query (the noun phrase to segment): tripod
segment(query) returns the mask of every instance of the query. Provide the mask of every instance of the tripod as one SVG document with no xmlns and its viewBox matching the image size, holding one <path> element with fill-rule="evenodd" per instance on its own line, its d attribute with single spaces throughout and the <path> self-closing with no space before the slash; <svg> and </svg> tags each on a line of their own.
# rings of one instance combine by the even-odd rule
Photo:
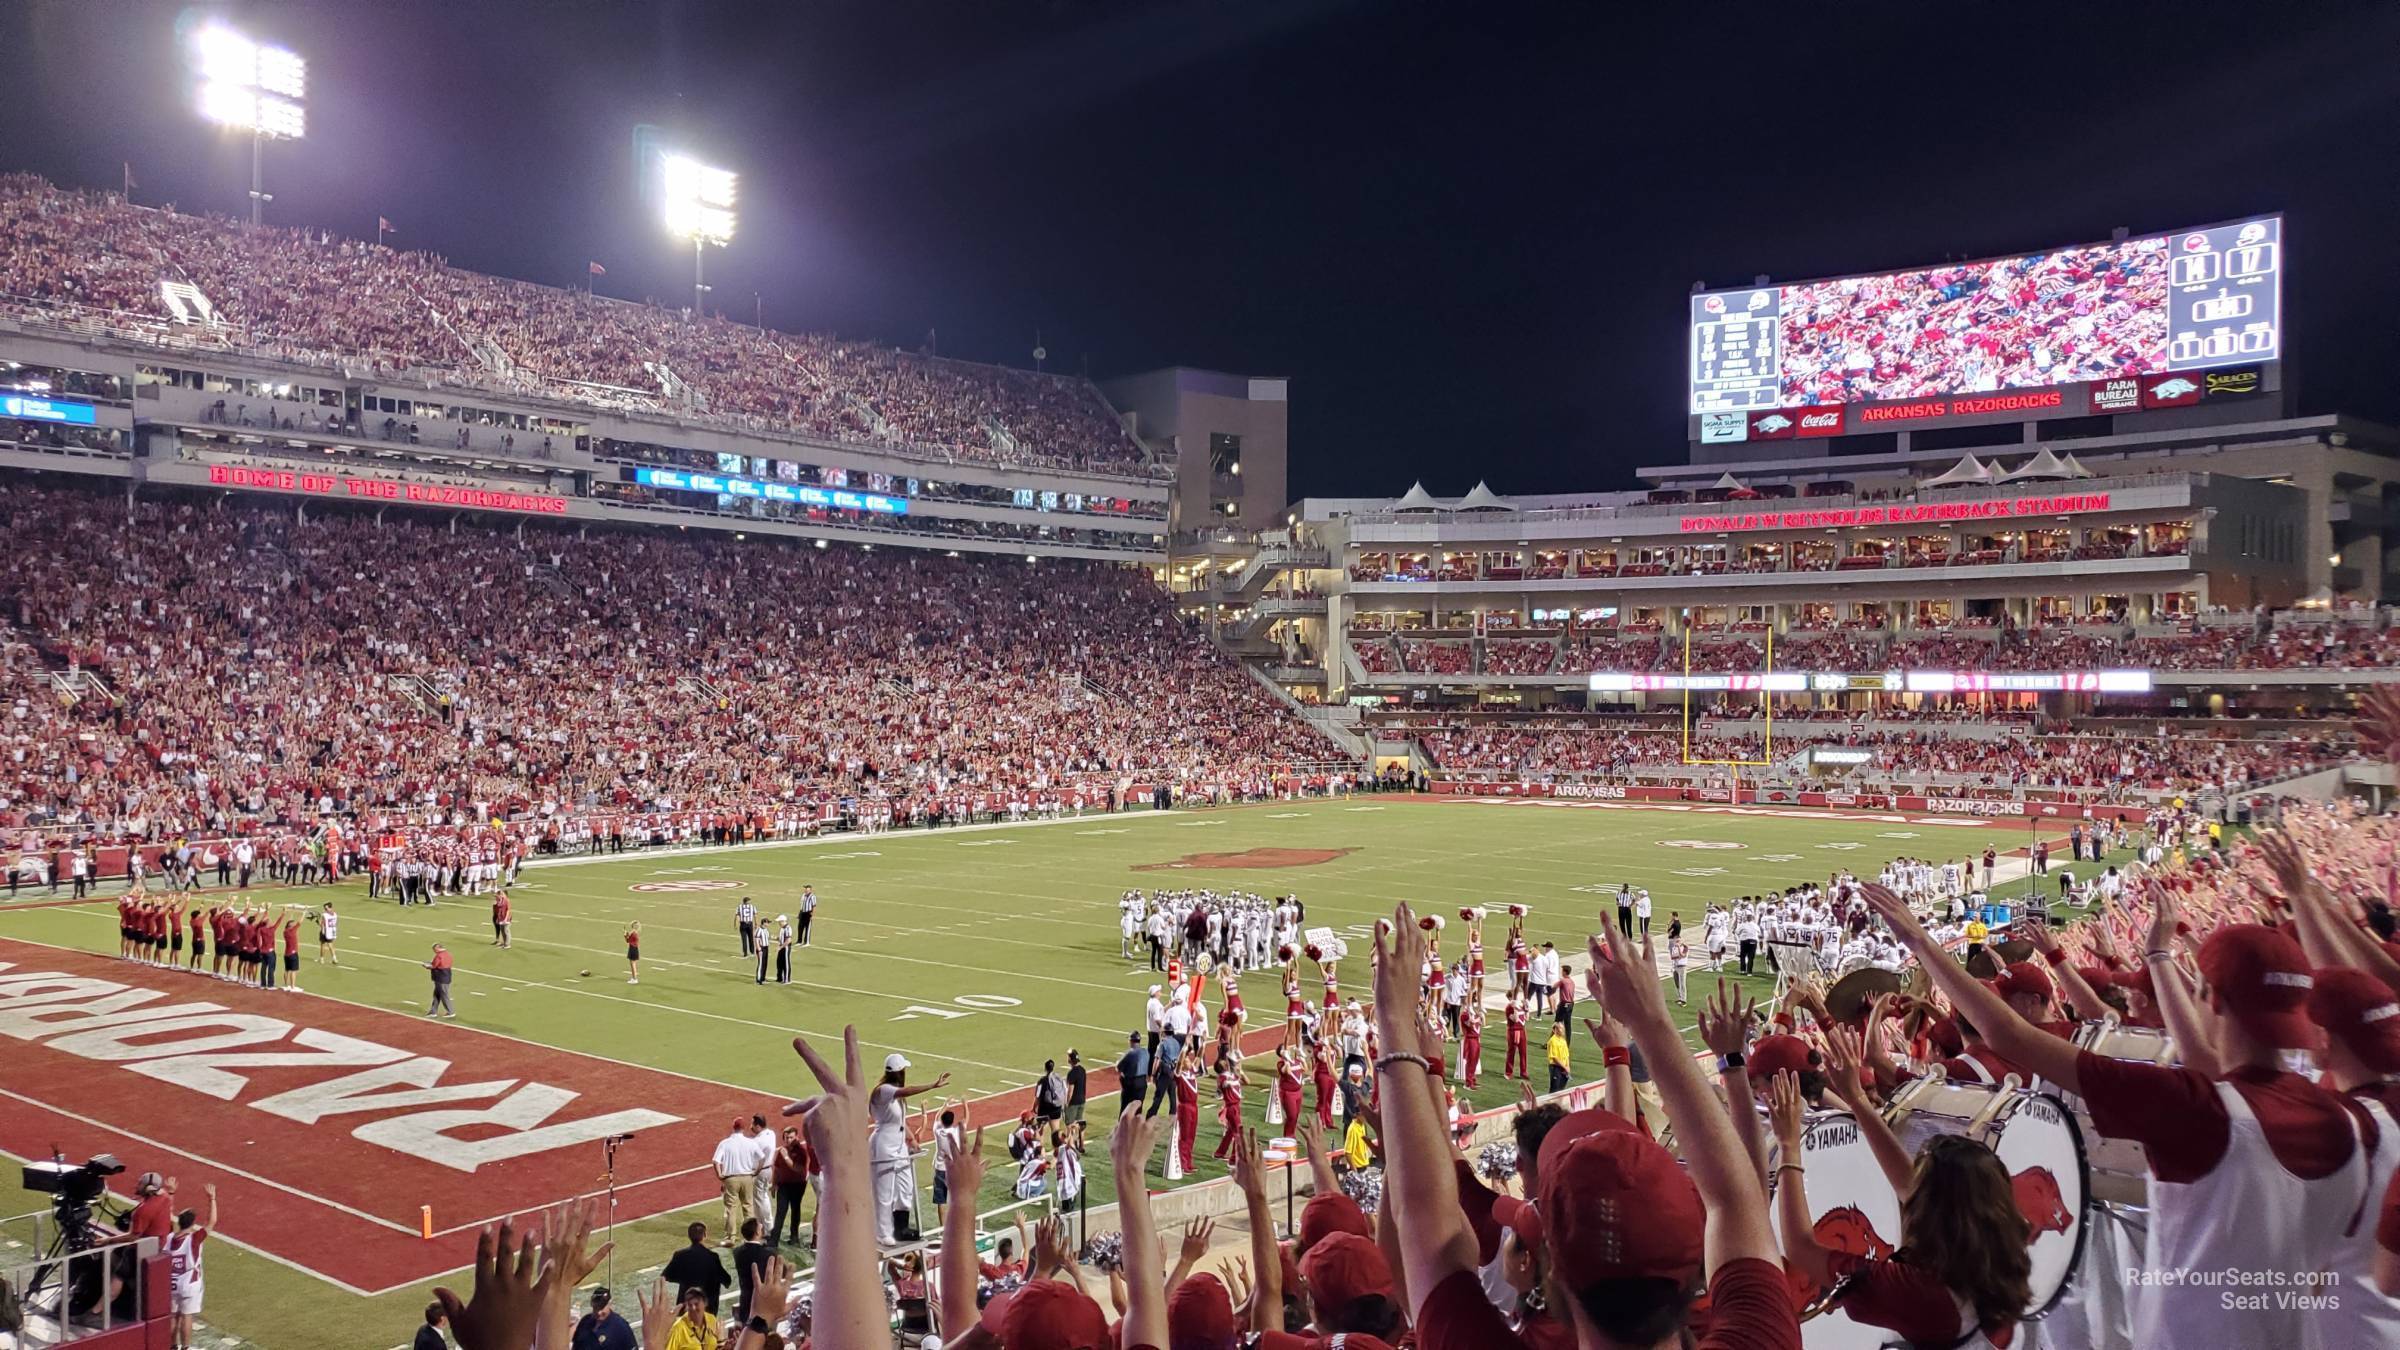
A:
<svg viewBox="0 0 2400 1350">
<path fill-rule="evenodd" d="M 607 1191 L 609 1240 L 608 1273 L 609 1288 L 614 1289 L 614 1241 L 618 1207 L 615 1175 L 617 1154 L 620 1147 L 635 1136 L 627 1134 L 602 1139 L 604 1154 L 604 1171 L 601 1179 Z"/>
</svg>

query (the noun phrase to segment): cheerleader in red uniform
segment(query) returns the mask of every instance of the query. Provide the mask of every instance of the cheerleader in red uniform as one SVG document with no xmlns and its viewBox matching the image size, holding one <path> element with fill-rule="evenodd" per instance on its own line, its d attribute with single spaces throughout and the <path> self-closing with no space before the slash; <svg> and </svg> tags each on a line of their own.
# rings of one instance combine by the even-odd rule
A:
<svg viewBox="0 0 2400 1350">
<path fill-rule="evenodd" d="M 1479 998 L 1461 1011 L 1462 1042 L 1460 1052 L 1460 1067 L 1465 1086 L 1471 1089 L 1478 1085 L 1482 1049 L 1480 1035 L 1484 1019 L 1484 1013 Z"/>
<path fill-rule="evenodd" d="M 1526 1003 L 1513 991 L 1505 1007 L 1506 1029 L 1504 1076 L 1523 1081 L 1527 1079 L 1529 1062 L 1526 1027 L 1527 1012 Z"/>
<path fill-rule="evenodd" d="M 1287 1042 L 1277 1053 L 1277 1089 L 1282 1118 L 1287 1129 L 1297 1130 L 1301 1117 L 1306 1074 L 1306 1061 L 1296 1042 Z"/>
<path fill-rule="evenodd" d="M 1216 1069 L 1220 1124 L 1223 1131 L 1220 1142 L 1212 1156 L 1220 1161 L 1229 1157 L 1241 1137 L 1242 1123 L 1243 1089 L 1242 1077 L 1238 1066 L 1230 1056 L 1220 1056 Z"/>
</svg>

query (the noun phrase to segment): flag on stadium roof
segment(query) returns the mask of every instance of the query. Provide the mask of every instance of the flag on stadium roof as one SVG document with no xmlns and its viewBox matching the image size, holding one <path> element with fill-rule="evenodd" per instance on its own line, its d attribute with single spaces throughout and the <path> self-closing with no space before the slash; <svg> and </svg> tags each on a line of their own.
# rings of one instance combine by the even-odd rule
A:
<svg viewBox="0 0 2400 1350">
<path fill-rule="evenodd" d="M 586 263 L 589 274 L 595 276 L 606 276 L 606 269 L 596 261 L 591 261 Z"/>
</svg>

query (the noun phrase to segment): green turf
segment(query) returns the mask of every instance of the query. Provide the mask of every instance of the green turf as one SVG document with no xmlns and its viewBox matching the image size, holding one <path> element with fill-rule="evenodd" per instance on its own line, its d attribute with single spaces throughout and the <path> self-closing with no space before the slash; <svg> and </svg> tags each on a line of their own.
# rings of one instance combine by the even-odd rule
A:
<svg viewBox="0 0 2400 1350">
<path fill-rule="evenodd" d="M 465 897 L 407 911 L 341 887 L 344 970 L 303 967 L 308 992 L 398 1011 L 423 1012 L 428 944 L 443 940 L 458 954 L 457 1000 L 464 1023 L 555 1046 L 756 1088 L 765 1099 L 805 1094 L 810 1084 L 788 1043 L 795 1031 L 838 1045 L 842 1025 L 855 1022 L 868 1052 L 906 1051 L 915 1082 L 950 1071 L 949 1095 L 979 1096 L 1029 1086 L 1043 1061 L 1077 1046 L 1096 1069 L 1114 1062 L 1153 978 L 1144 962 L 1119 959 L 1115 901 L 1127 887 L 1197 887 L 1300 894 L 1311 926 L 1367 925 L 1401 899 L 1454 919 L 1444 945 L 1463 951 L 1458 906 L 1528 904 L 1531 940 L 1555 940 L 1580 971 L 1584 938 L 1614 905 L 1602 891 L 1626 880 L 1651 889 L 1661 941 L 1669 915 L 1696 916 L 1706 902 L 1851 869 L 1870 875 L 1892 856 L 1957 857 L 2028 842 L 2023 822 L 1964 827 L 1905 822 L 1369 797 L 1207 811 L 1096 816 L 1059 824 L 619 857 L 529 870 L 518 888 L 514 947 L 492 949 L 485 901 Z M 211 1318 L 275 1350 L 390 1345 L 405 1339 L 423 1289 L 362 1301 L 249 1254 L 230 1250 L 212 1259 Z M 794 987 L 756 986 L 735 941 L 733 906 L 746 893 L 768 914 L 793 911 L 803 882 L 820 893 L 815 946 L 801 951 Z M 0 935 L 113 951 L 111 907 L 0 909 Z M 1288 869 L 1133 871 L 1136 866 L 1263 847 L 1356 850 L 1326 864 Z M 652 1266 L 676 1245 L 679 1218 L 624 1231 L 626 1266 Z M 1486 1036 L 1488 1071 L 1471 1107 L 1503 1106 L 1517 1090 L 1498 1078 L 1498 1029 Z M 640 918 L 645 956 L 640 986 L 626 984 L 620 933 Z M 633 892 L 636 883 L 738 881 L 738 890 Z M 1275 1017 L 1279 995 L 1269 975 L 1244 991 L 1253 1008 Z M 1110 1200 L 1107 1163 L 1096 1141 L 1089 1163 L 1096 1205 Z M 1196 1177 L 1222 1174 L 1206 1157 L 1219 1131 L 1205 1109 Z M 980 1208 L 1005 1203 L 1009 1168 L 999 1159 Z M 1361 942 L 1342 982 L 1363 994 L 1368 974 Z M 33 1209 L 30 1199 L 0 1189 L 0 1212 Z M 1506 920 L 1487 928 L 1495 965 Z M 1579 1045 L 1578 1080 L 1599 1067 Z M 1250 1093 L 1254 1118 L 1267 1094 Z"/>
</svg>

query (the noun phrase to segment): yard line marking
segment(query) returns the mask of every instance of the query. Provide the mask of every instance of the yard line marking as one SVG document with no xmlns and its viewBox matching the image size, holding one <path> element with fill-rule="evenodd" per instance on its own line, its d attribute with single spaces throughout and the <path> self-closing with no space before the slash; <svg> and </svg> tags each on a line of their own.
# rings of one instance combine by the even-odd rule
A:
<svg viewBox="0 0 2400 1350">
<path fill-rule="evenodd" d="M 816 847 L 873 839 L 901 843 L 917 840 L 929 840 L 965 832 L 1048 827 L 1113 816 L 1131 820 L 1166 818 L 1186 814 L 1183 808 L 1159 810 L 1116 812 L 1099 811 L 1047 820 L 987 822 L 945 827 L 939 830 L 911 828 L 898 831 L 851 832 L 729 845 L 707 844 L 673 844 L 616 852 L 588 852 L 525 860 L 526 868 L 552 868 L 710 854 L 735 850 L 750 852 Z"/>
</svg>

